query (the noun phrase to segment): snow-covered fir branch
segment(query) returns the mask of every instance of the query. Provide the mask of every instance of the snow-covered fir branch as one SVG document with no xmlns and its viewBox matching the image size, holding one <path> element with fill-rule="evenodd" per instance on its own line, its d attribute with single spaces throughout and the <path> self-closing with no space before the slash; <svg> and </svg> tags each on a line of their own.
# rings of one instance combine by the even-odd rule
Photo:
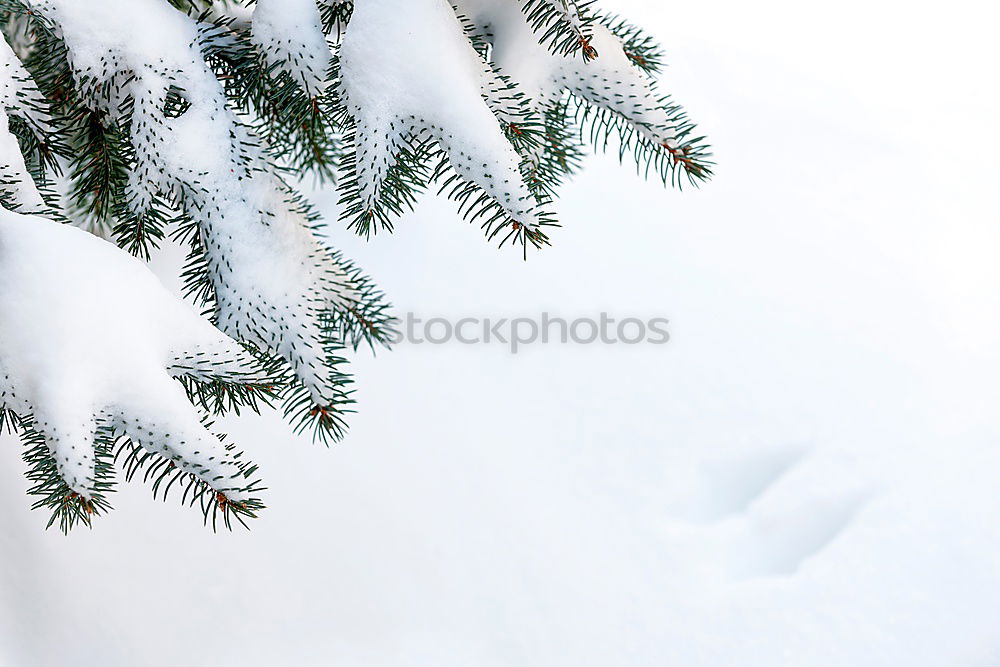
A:
<svg viewBox="0 0 1000 667">
<path fill-rule="evenodd" d="M 328 443 L 344 437 L 353 401 L 346 357 L 361 344 L 376 346 L 390 340 L 392 321 L 383 295 L 363 273 L 329 246 L 322 233 L 332 222 L 365 235 L 390 230 L 427 189 L 456 201 L 462 217 L 481 226 L 489 239 L 526 249 L 550 244 L 558 186 L 579 167 L 587 145 L 632 156 L 643 169 L 670 184 L 699 183 L 711 175 L 710 152 L 681 108 L 658 90 L 653 78 L 663 60 L 655 42 L 633 25 L 600 13 L 593 2 L 574 0 L 262 0 L 0 0 L 0 20 L 7 42 L 0 45 L 0 238 L 0 361 L 3 423 L 23 433 L 34 492 L 64 530 L 108 508 L 114 459 L 164 493 L 179 480 L 209 515 L 242 520 L 261 509 L 254 468 L 203 425 L 215 413 L 278 401 L 295 428 Z M 142 265 L 169 237 L 190 247 L 184 278 L 188 296 L 207 320 L 167 293 Z M 340 221 L 321 221 L 292 183 L 310 172 L 340 193 Z M 66 220 L 113 238 L 115 246 L 63 224 Z M 32 271 L 36 262 L 60 262 L 61 271 Z"/>
</svg>

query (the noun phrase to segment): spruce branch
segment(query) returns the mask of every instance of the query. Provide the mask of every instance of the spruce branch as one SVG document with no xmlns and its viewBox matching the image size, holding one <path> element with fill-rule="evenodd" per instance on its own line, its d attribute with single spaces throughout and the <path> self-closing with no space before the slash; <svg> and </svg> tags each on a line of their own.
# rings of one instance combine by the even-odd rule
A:
<svg viewBox="0 0 1000 667">
<path fill-rule="evenodd" d="M 46 395 L 40 369 L 0 375 L 0 428 L 17 427 L 24 438 L 33 494 L 64 532 L 110 509 L 114 465 L 152 484 L 155 495 L 183 488 L 182 500 L 225 526 L 254 517 L 260 508 L 256 470 L 233 446 L 210 435 L 209 416 L 279 406 L 294 429 L 328 445 L 343 438 L 356 403 L 347 358 L 360 347 L 388 347 L 395 325 L 385 296 L 361 270 L 328 245 L 324 222 L 292 184 L 307 173 L 337 190 L 345 227 L 368 238 L 392 230 L 427 191 L 453 200 L 461 217 L 499 245 L 543 248 L 557 223 L 551 212 L 559 186 L 579 170 L 588 149 L 616 154 L 643 175 L 677 187 L 700 184 L 712 176 L 712 149 L 683 109 L 653 80 L 667 62 L 659 45 L 638 26 L 599 10 L 593 0 L 365 0 L 91 0 L 0 0 L 0 153 L 0 234 L 15 234 L 17 210 L 99 231 L 131 255 L 147 261 L 168 238 L 189 248 L 182 276 L 186 297 L 202 309 L 202 320 L 160 297 L 121 297 L 110 279 L 93 311 L 117 299 L 127 317 L 113 318 L 118 329 L 143 320 L 145 328 L 129 341 L 159 340 L 147 302 L 193 327 L 188 315 L 210 329 L 159 352 L 154 369 L 127 397 Z M 168 396 L 168 417 L 137 400 L 144 394 Z M 66 375 L 83 394 L 96 386 L 119 386 L 131 377 L 91 384 Z M 0 327 L 12 341 L 20 321 L 5 308 Z M 6 282 L 31 286 L 38 276 L 21 272 Z M 47 286 L 46 299 L 59 299 L 70 287 Z M 5 338 L 0 361 L 16 361 Z M 220 341 L 204 318 L 235 340 Z M 22 268 L 4 261 L 0 273 Z M 149 25 L 164 33 L 150 40 Z M 103 275 L 99 262 L 88 270 Z"/>
<path fill-rule="evenodd" d="M 591 28 L 594 18 L 591 11 L 594 4 L 594 0 L 518 0 L 530 27 L 540 36 L 539 41 L 547 45 L 554 53 L 567 56 L 580 55 L 585 62 L 599 57 L 599 53 L 593 45 L 593 34 Z"/>
</svg>

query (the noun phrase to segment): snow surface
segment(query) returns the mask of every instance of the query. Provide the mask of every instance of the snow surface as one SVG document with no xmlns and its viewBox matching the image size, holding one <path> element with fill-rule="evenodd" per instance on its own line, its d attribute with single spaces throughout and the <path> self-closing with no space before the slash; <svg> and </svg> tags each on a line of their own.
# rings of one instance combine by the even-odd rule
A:
<svg viewBox="0 0 1000 667">
<path fill-rule="evenodd" d="M 0 661 L 15 667 L 168 665 L 589 666 L 986 667 L 1000 663 L 1000 533 L 998 396 L 1000 321 L 996 183 L 1000 106 L 994 80 L 996 8 L 965 0 L 943 6 L 847 1 L 835 10 L 790 1 L 657 4 L 623 0 L 618 8 L 666 42 L 671 65 L 664 83 L 700 119 L 717 149 L 720 175 L 698 193 L 667 193 L 600 159 L 564 191 L 559 213 L 565 224 L 553 247 L 526 263 L 482 244 L 477 230 L 458 227 L 448 204 L 427 201 L 409 224 L 374 244 L 335 239 L 374 272 L 400 308 L 434 316 L 618 313 L 670 317 L 672 343 L 661 348 L 533 348 L 513 358 L 502 347 L 406 347 L 356 363 L 360 403 L 350 440 L 331 451 L 291 438 L 277 416 L 226 425 L 262 468 L 269 507 L 249 534 L 213 535 L 173 504 L 153 504 L 140 484 L 122 487 L 114 512 L 91 532 L 41 533 L 42 516 L 28 511 L 18 444 L 5 439 L 0 468 Z"/>
</svg>

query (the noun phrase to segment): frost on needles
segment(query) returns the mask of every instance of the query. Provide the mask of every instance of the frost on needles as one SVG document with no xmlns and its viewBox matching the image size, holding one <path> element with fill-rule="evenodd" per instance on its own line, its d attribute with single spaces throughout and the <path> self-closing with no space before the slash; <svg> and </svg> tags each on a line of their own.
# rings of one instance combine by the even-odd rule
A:
<svg viewBox="0 0 1000 667">
<path fill-rule="evenodd" d="M 45 507 L 63 531 L 108 510 L 117 467 L 150 483 L 157 497 L 175 491 L 215 526 L 246 521 L 263 507 L 256 467 L 210 425 L 214 415 L 277 403 L 295 428 L 329 444 L 344 437 L 353 403 L 346 358 L 353 349 L 387 344 L 393 323 L 383 296 L 365 274 L 328 245 L 322 230 L 330 221 L 367 236 L 392 229 L 427 189 L 456 201 L 460 215 L 483 228 L 487 238 L 526 250 L 551 243 L 557 186 L 578 169 L 587 145 L 633 158 L 642 171 L 673 185 L 696 184 L 711 176 L 710 151 L 681 108 L 655 86 L 664 55 L 643 31 L 580 0 L 109 0 L 0 0 L 5 41 L 0 46 L 0 424 L 21 434 L 36 507 Z M 185 304 L 162 287 L 144 264 L 168 237 L 189 247 Z M 295 188 L 296 178 L 313 174 L 340 194 L 340 221 L 321 220 Z"/>
</svg>

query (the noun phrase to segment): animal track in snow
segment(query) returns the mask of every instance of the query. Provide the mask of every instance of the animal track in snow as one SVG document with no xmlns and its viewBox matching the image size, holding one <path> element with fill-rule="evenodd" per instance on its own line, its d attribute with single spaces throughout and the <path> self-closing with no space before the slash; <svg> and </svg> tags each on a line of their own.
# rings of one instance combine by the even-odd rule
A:
<svg viewBox="0 0 1000 667">
<path fill-rule="evenodd" d="M 760 496 L 806 455 L 806 450 L 801 447 L 787 447 L 765 451 L 759 451 L 726 460 L 703 464 L 702 471 L 703 484 L 693 511 L 695 518 L 706 521 L 715 521 L 744 512 Z"/>
<path fill-rule="evenodd" d="M 854 517 L 866 504 L 871 494 L 868 483 L 857 478 L 856 467 L 836 456 L 821 455 L 803 447 L 785 447 L 760 450 L 704 464 L 702 468 L 702 488 L 696 494 L 693 518 L 701 523 L 721 551 L 721 560 L 730 575 L 738 579 L 794 574 L 802 564 L 828 547 L 849 527 Z"/>
<path fill-rule="evenodd" d="M 748 516 L 743 533 L 735 542 L 731 555 L 731 573 L 740 578 L 771 575 L 793 575 L 807 559 L 819 553 L 830 544 L 849 526 L 855 515 L 865 504 L 868 494 L 861 490 L 832 496 L 812 498 L 797 506 L 782 508 L 778 511 L 758 512 Z"/>
</svg>

